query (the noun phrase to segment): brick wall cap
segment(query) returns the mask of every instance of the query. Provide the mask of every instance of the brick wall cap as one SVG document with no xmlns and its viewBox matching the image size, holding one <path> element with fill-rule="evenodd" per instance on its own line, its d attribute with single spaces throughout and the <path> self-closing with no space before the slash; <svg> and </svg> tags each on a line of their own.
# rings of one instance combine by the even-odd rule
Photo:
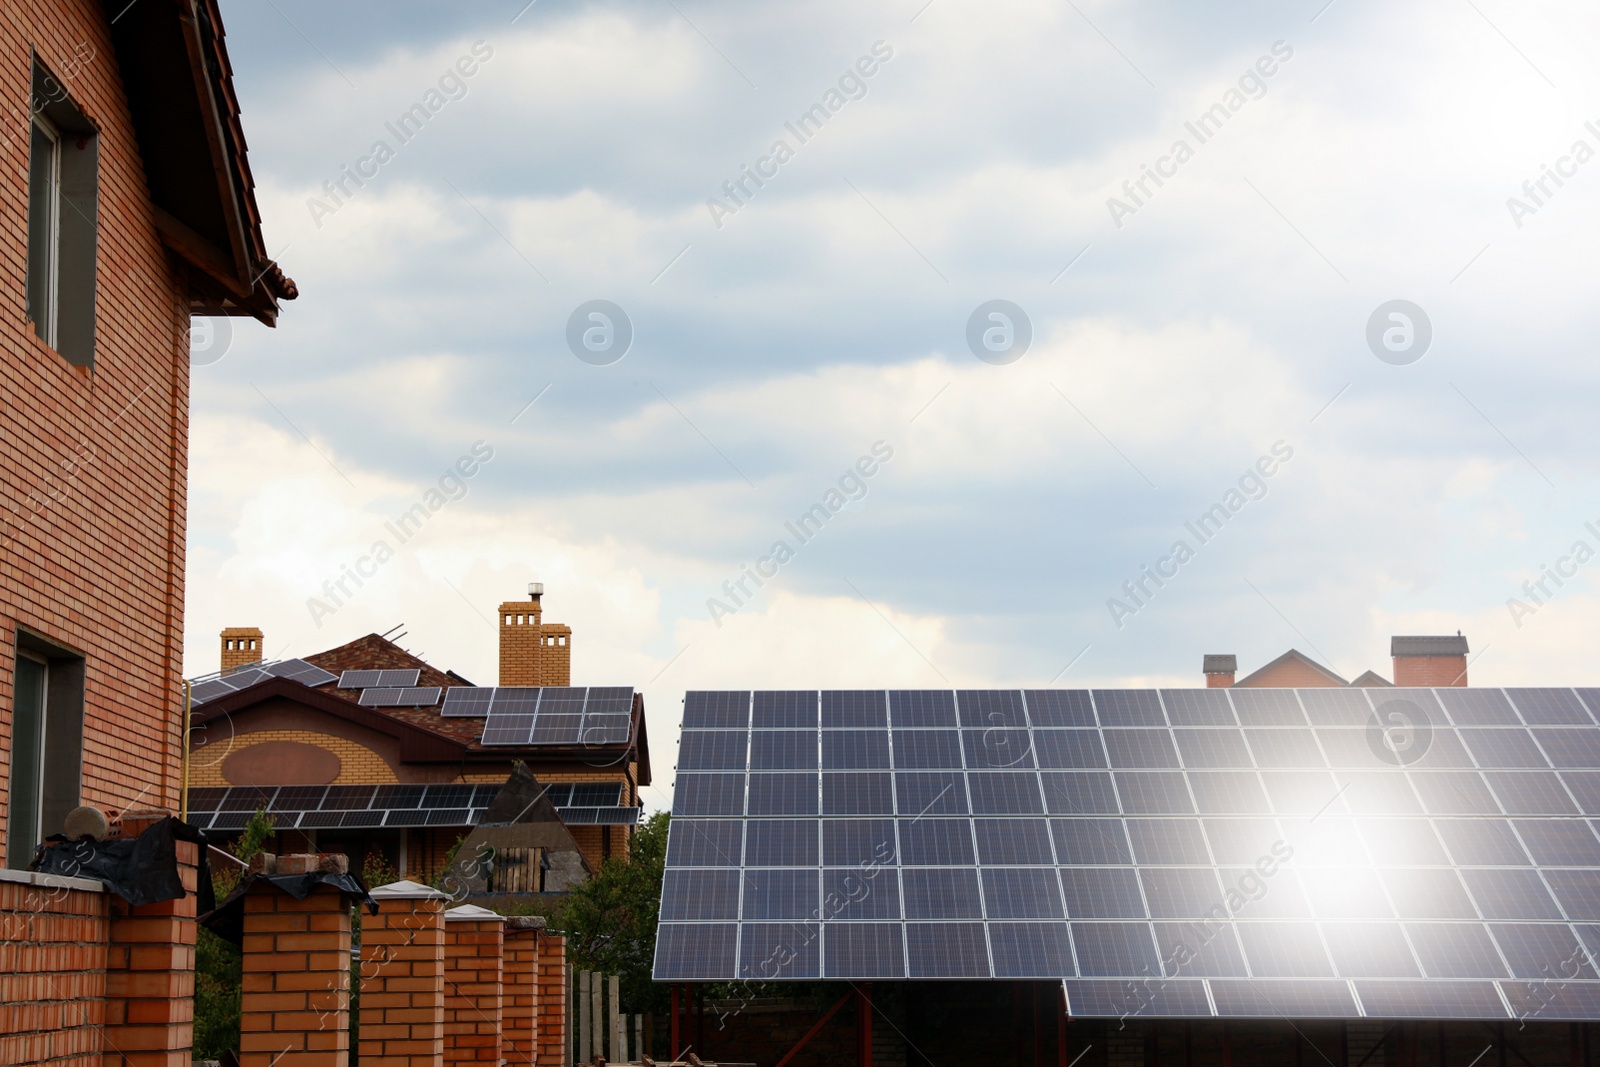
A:
<svg viewBox="0 0 1600 1067">
<path fill-rule="evenodd" d="M 0 869 L 0 883 L 17 883 L 43 887 L 73 889 L 91 892 L 105 892 L 104 884 L 94 879 L 34 872 L 8 869 Z"/>
<path fill-rule="evenodd" d="M 508 928 L 515 930 L 541 930 L 547 928 L 547 919 L 542 916 L 511 916 L 506 918 Z"/>
<path fill-rule="evenodd" d="M 467 904 L 446 910 L 443 917 L 447 920 L 504 921 L 505 917 L 489 909 L 477 905 Z"/>
<path fill-rule="evenodd" d="M 448 895 L 434 888 L 408 880 L 403 880 L 374 888 L 369 892 L 375 900 L 422 899 L 447 899 Z"/>
</svg>

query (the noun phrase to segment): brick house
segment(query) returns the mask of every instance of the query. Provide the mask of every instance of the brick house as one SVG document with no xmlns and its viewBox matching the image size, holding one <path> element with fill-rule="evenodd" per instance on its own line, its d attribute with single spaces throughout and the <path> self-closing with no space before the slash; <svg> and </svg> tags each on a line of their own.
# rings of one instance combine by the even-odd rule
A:
<svg viewBox="0 0 1600 1067">
<path fill-rule="evenodd" d="M 36 848 L 80 804 L 104 809 L 130 834 L 160 818 L 140 809 L 178 809 L 181 784 L 181 684 L 190 316 L 250 316 L 269 326 L 296 289 L 267 254 L 215 0 L 103 5 L 82 0 L 42 0 L 9 7 L 0 31 L 0 103 L 6 116 L 0 147 L 9 162 L 0 181 L 0 290 L 7 308 L 0 335 L 0 629 L 8 646 L 0 660 L 0 1063 L 175 1064 L 188 1060 L 195 898 L 131 908 L 95 880 L 29 873 Z M 197 847 L 181 841 L 175 858 L 187 888 L 195 887 Z"/>
<path fill-rule="evenodd" d="M 1237 681 L 1237 656 L 1230 654 L 1208 654 L 1203 657 L 1203 674 L 1208 688 L 1307 688 L 1356 687 L 1361 688 L 1467 686 L 1468 640 L 1459 632 L 1455 635 L 1429 636 L 1395 636 L 1390 640 L 1394 674 L 1393 683 L 1370 669 L 1349 681 L 1294 648 Z"/>
<path fill-rule="evenodd" d="M 10 869 L 26 867 L 38 842 L 79 802 L 110 808 L 178 806 L 180 754 L 179 676 L 184 572 L 189 316 L 250 315 L 270 325 L 294 289 L 266 253 L 215 3 L 131 7 L 115 23 L 98 3 L 48 2 L 16 8 L 0 34 L 0 87 L 9 119 L 0 148 L 12 157 L 2 208 L 12 215 L 2 257 L 10 317 L 0 328 L 0 403 L 4 407 L 0 526 L 0 621 L 12 649 L 0 658 L 0 848 Z"/>
<path fill-rule="evenodd" d="M 519 762 L 532 773 L 548 802 L 542 830 L 520 834 L 541 851 L 547 871 L 552 853 L 577 852 L 585 869 L 595 871 L 607 857 L 626 854 L 640 814 L 640 787 L 650 784 L 650 760 L 642 697 L 630 689 L 605 690 L 627 717 L 615 733 L 587 738 L 575 731 L 564 740 L 533 733 L 522 743 L 484 743 L 487 707 L 451 715 L 454 699 L 508 692 L 521 700 L 544 691 L 546 705 L 561 695 L 583 701 L 584 688 L 570 688 L 571 629 L 543 621 L 539 586 L 528 599 L 499 605 L 499 688 L 480 688 L 453 671 L 438 669 L 381 635 L 368 635 L 284 666 L 255 667 L 263 637 L 259 628 L 231 627 L 220 635 L 223 675 L 195 685 L 193 749 L 189 769 L 189 819 L 216 841 L 235 836 L 257 807 L 268 808 L 277 820 L 277 852 L 344 852 L 358 870 L 368 855 L 380 855 L 396 872 L 425 880 L 440 870 L 452 848 L 471 833 Z M 535 873 L 514 882 L 517 892 L 554 891 L 582 874 L 575 870 L 549 887 Z"/>
</svg>

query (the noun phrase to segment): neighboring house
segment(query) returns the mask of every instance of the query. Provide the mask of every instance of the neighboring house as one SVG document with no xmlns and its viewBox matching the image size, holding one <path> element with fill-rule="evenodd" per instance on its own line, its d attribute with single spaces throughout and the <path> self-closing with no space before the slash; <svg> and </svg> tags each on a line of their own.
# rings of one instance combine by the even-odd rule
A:
<svg viewBox="0 0 1600 1067">
<path fill-rule="evenodd" d="M 1467 687 L 1468 645 L 1466 638 L 1459 633 L 1455 635 L 1433 636 L 1396 636 L 1390 639 L 1395 681 L 1391 682 L 1369 669 L 1350 682 L 1294 648 L 1243 678 L 1236 680 L 1237 656 L 1230 654 L 1208 654 L 1203 657 L 1203 672 L 1208 688 L 1317 688 L 1340 687 L 1376 688 L 1389 687 Z"/>
<path fill-rule="evenodd" d="M 180 789 L 181 678 L 189 372 L 188 337 L 190 315 L 249 315 L 270 326 L 295 289 L 266 252 L 218 11 L 213 1 L 102 4 L 43 0 L 9 7 L 0 34 L 0 86 L 4 107 L 0 258 L 5 311 L 0 336 L 0 622 L 10 647 L 0 658 L 0 848 L 5 868 L 22 869 L 75 805 L 177 809 Z"/>
<path fill-rule="evenodd" d="M 216 839 L 236 835 L 259 806 L 277 818 L 277 852 L 344 852 L 357 867 L 369 856 L 380 856 L 402 874 L 428 877 L 441 871 L 451 850 L 477 827 L 519 763 L 538 784 L 538 807 L 488 821 L 520 824 L 513 847 L 538 849 L 541 860 L 519 876 L 510 870 L 526 856 L 503 855 L 497 887 L 532 893 L 568 887 L 580 867 L 591 872 L 612 855 L 626 855 L 640 812 L 640 787 L 651 783 L 643 698 L 629 687 L 569 688 L 571 630 L 542 620 L 541 592 L 500 606 L 500 687 L 478 687 L 454 672 L 440 670 L 377 634 L 302 659 L 256 667 L 263 634 L 255 628 L 231 628 L 221 633 L 224 674 L 195 684 L 189 784 L 189 818 Z M 555 880 L 548 886 L 542 874 L 557 853 Z"/>
</svg>

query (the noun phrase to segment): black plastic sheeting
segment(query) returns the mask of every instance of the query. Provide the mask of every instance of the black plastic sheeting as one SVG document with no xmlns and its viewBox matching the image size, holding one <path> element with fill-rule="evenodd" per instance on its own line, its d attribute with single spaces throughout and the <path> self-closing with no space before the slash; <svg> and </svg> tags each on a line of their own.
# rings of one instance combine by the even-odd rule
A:
<svg viewBox="0 0 1600 1067">
<path fill-rule="evenodd" d="M 319 886 L 329 886 L 341 891 L 348 901 L 364 903 L 374 915 L 378 913 L 378 904 L 371 897 L 365 884 L 359 876 L 332 872 L 312 872 L 304 874 L 278 875 L 252 874 L 242 880 L 223 903 L 200 916 L 200 923 L 213 933 L 236 946 L 242 946 L 245 893 L 256 883 L 267 882 L 296 899 L 303 900 Z"/>
<path fill-rule="evenodd" d="M 41 873 L 96 879 L 131 905 L 143 905 L 185 897 L 174 847 L 179 840 L 198 844 L 197 909 L 201 914 L 214 909 L 215 903 L 204 832 L 171 816 L 153 824 L 137 837 L 68 842 L 58 837 L 40 849 L 31 868 Z"/>
</svg>

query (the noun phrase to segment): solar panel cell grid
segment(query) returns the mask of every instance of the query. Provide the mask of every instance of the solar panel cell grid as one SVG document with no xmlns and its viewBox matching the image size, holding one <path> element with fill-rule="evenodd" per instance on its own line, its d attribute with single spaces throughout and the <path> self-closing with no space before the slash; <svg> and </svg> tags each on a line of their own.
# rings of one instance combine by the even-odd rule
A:
<svg viewBox="0 0 1600 1067">
<path fill-rule="evenodd" d="M 1049 727 L 1095 727 L 1096 723 L 1092 701 L 1089 692 L 1081 690 L 1033 690 L 1024 692 L 1029 718 L 1034 728 Z"/>
<path fill-rule="evenodd" d="M 748 727 L 750 692 L 689 692 L 685 694 L 683 726 L 687 728 L 723 728 L 740 729 Z"/>
<path fill-rule="evenodd" d="M 963 767 L 963 760 L 960 733 L 955 730 L 921 730 L 897 729 L 892 733 L 894 766 L 900 769 L 959 769 Z"/>
<path fill-rule="evenodd" d="M 890 768 L 889 737 L 886 731 L 842 730 L 825 730 L 822 734 L 822 764 L 824 768 L 834 770 L 857 769 L 885 769 Z"/>
<path fill-rule="evenodd" d="M 1580 813 L 1600 809 L 1600 744 L 1580 695 L 1566 690 L 1441 692 L 1442 706 L 1430 691 L 1122 691 L 791 694 L 696 696 L 702 724 L 720 704 L 730 725 L 686 729 L 668 852 L 668 872 L 719 874 L 690 904 L 676 875 L 665 890 L 659 974 L 723 980 L 777 966 L 779 977 L 1064 977 L 1072 1002 L 1144 1014 L 1500 1017 L 1498 982 L 1514 1005 L 1539 995 L 1543 1009 L 1600 1017 L 1600 983 L 1572 932 L 1599 942 L 1600 838 Z M 1370 739 L 1371 697 L 1429 718 L 1433 733 L 1422 758 L 1405 764 Z M 771 768 L 746 773 L 745 707 L 760 705 L 757 742 Z M 573 821 L 621 809 L 614 784 L 604 805 L 564 805 Z M 328 809 L 322 817 L 405 816 L 372 796 L 372 809 Z M 1551 967 L 1575 956 L 1571 981 L 1551 981 Z M 223 809 L 233 794 L 217 792 L 201 802 Z"/>
<path fill-rule="evenodd" d="M 1199 690 L 1161 690 L 1160 697 L 1165 706 L 1168 719 L 1174 727 L 1223 726 L 1236 726 L 1237 721 L 1226 693 L 1221 690 L 1203 689 Z"/>
<path fill-rule="evenodd" d="M 1100 725 L 1104 727 L 1161 727 L 1167 725 L 1160 701 L 1155 691 L 1147 690 L 1093 690 L 1093 697 Z"/>
<path fill-rule="evenodd" d="M 825 772 L 822 776 L 822 814 L 829 816 L 843 816 L 850 815 L 865 816 L 894 814 L 894 792 L 891 774 L 885 772 Z"/>
<path fill-rule="evenodd" d="M 1229 693 L 1239 722 L 1245 727 L 1295 727 L 1307 725 L 1307 721 L 1293 690 L 1257 689 L 1231 689 Z"/>
<path fill-rule="evenodd" d="M 1549 688 L 1542 689 L 1516 688 L 1505 690 L 1505 694 L 1516 706 L 1524 722 L 1530 725 L 1557 725 L 1592 726 L 1595 722 L 1573 690 Z"/>
<path fill-rule="evenodd" d="M 881 729 L 887 725 L 887 696 L 881 691 L 822 691 L 820 704 L 821 724 L 824 729 L 845 728 L 874 728 Z"/>
</svg>

